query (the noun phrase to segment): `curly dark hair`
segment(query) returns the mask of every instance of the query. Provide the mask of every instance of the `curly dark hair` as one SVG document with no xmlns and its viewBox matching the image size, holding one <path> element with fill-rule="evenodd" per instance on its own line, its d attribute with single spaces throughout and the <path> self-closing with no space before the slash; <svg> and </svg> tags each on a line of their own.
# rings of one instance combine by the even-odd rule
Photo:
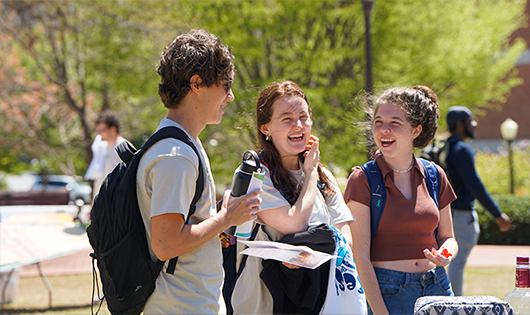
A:
<svg viewBox="0 0 530 315">
<path fill-rule="evenodd" d="M 267 166 L 274 175 L 273 181 L 276 188 L 287 193 L 290 196 L 284 196 L 291 204 L 295 203 L 299 196 L 301 188 L 296 180 L 283 165 L 281 157 L 272 141 L 267 140 L 265 135 L 260 130 L 261 126 L 270 122 L 273 114 L 273 104 L 279 99 L 285 96 L 296 96 L 302 98 L 308 105 L 309 113 L 310 117 L 312 114 L 307 97 L 303 90 L 295 83 L 291 81 L 284 81 L 268 85 L 260 94 L 257 101 L 257 125 L 259 144 L 259 152 L 260 158 L 266 162 Z M 319 161 L 318 170 L 323 192 L 326 196 L 331 193 L 335 193 L 330 186 L 330 181 L 323 171 L 324 166 Z M 303 152 L 299 152 L 298 159 L 303 162 L 304 159 Z"/>
<path fill-rule="evenodd" d="M 202 81 L 200 86 L 207 86 L 218 85 L 221 80 L 232 79 L 234 70 L 233 62 L 234 58 L 230 48 L 222 44 L 220 39 L 215 35 L 205 30 L 192 30 L 187 33 L 179 35 L 165 48 L 160 57 L 160 62 L 156 70 L 162 79 L 158 89 L 159 95 L 166 108 L 177 108 L 184 97 L 191 91 L 190 80 L 194 75 L 199 75 Z"/>
<path fill-rule="evenodd" d="M 438 127 L 438 121 L 440 117 L 438 99 L 435 93 L 429 88 L 425 86 L 418 85 L 410 87 L 397 87 L 386 90 L 378 97 L 373 107 L 369 107 L 367 115 L 370 131 L 373 127 L 373 120 L 377 107 L 382 104 L 391 103 L 396 105 L 404 111 L 407 120 L 414 129 L 421 124 L 422 128 L 421 134 L 413 140 L 413 146 L 421 149 L 428 145 L 435 135 Z"/>
</svg>

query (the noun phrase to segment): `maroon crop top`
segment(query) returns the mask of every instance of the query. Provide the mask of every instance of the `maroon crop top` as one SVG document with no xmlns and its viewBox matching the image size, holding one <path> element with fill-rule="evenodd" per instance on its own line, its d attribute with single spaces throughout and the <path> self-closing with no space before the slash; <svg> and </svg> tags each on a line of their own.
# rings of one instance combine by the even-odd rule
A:
<svg viewBox="0 0 530 315">
<path fill-rule="evenodd" d="M 393 173 L 380 154 L 376 156 L 376 162 L 382 173 L 384 180 L 387 194 L 385 207 L 371 246 L 371 260 L 376 261 L 387 261 L 425 258 L 423 249 L 438 249 L 435 232 L 440 218 L 438 208 L 429 193 L 424 178 L 425 174 L 422 165 L 416 160 L 413 168 L 412 185 L 417 188 L 414 192 L 412 200 L 406 199 L 393 182 Z M 344 199 L 346 203 L 350 200 L 356 201 L 369 207 L 371 193 L 367 178 L 361 167 L 355 166 L 349 178 L 344 194 Z M 440 174 L 440 191 L 439 204 L 441 210 L 457 198 L 443 170 L 438 166 Z"/>
</svg>

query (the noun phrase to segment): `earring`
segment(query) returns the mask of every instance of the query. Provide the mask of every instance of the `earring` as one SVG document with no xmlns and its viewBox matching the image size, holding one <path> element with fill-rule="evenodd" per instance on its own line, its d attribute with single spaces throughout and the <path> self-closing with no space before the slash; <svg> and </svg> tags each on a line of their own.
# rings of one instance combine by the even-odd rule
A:
<svg viewBox="0 0 530 315">
<path fill-rule="evenodd" d="M 272 139 L 270 135 L 266 135 L 266 141 L 271 141 L 271 139 Z"/>
</svg>

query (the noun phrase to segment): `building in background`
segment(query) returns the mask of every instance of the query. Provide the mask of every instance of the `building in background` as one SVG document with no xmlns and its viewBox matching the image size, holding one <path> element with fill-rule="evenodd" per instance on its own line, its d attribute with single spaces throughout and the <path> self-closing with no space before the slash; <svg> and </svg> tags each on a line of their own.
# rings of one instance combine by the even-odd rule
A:
<svg viewBox="0 0 530 315">
<path fill-rule="evenodd" d="M 477 135 L 476 139 L 470 144 L 477 150 L 481 150 L 487 147 L 493 151 L 497 151 L 499 146 L 503 146 L 503 142 L 500 130 L 501 123 L 507 118 L 511 118 L 517 122 L 519 126 L 517 140 L 526 139 L 530 139 L 530 47 L 525 52 L 519 59 L 516 66 L 519 72 L 518 76 L 524 80 L 522 84 L 512 89 L 505 103 L 501 105 L 501 109 L 487 109 L 485 115 L 474 117 L 478 122 L 478 126 L 476 131 Z M 513 34 L 513 38 L 521 37 L 525 40 L 528 46 L 530 46 L 530 0 L 527 0 L 526 10 L 527 26 L 518 30 Z"/>
</svg>

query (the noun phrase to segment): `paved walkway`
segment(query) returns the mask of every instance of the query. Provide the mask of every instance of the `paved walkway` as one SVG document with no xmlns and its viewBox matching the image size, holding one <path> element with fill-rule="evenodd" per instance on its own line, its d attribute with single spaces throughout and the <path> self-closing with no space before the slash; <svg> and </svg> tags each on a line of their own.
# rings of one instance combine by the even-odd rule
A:
<svg viewBox="0 0 530 315">
<path fill-rule="evenodd" d="M 48 276 L 59 275 L 69 275 L 91 273 L 92 271 L 92 260 L 88 255 L 93 251 L 90 249 L 73 254 L 40 262 L 40 266 L 44 275 Z M 32 277 L 39 276 L 38 268 L 36 264 L 23 267 L 19 272 L 19 277 Z"/>
<path fill-rule="evenodd" d="M 515 268 L 517 256 L 530 256 L 530 246 L 516 246 L 500 245 L 502 246 L 494 245 L 477 245 L 472 250 L 466 266 L 479 267 L 511 267 Z"/>
<path fill-rule="evenodd" d="M 507 246 L 485 245 L 477 245 L 472 251 L 467 266 L 472 267 L 515 267 L 516 256 L 530 256 L 530 246 Z M 86 250 L 80 252 L 59 258 L 44 261 L 40 263 L 43 273 L 48 276 L 57 275 L 65 275 L 91 273 L 92 269 L 92 261 L 89 256 L 90 250 Z M 38 276 L 38 269 L 36 265 L 31 265 L 22 268 L 19 273 L 19 277 L 31 277 Z"/>
</svg>

